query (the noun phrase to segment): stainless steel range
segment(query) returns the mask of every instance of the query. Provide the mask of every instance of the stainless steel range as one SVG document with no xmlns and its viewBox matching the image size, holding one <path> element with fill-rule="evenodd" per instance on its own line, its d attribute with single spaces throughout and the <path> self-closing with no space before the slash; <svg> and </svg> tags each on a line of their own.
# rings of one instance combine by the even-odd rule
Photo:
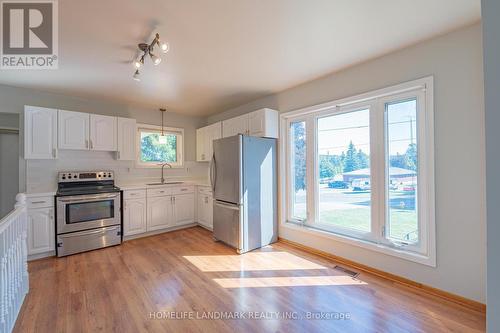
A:
<svg viewBox="0 0 500 333">
<path fill-rule="evenodd" d="M 121 198 L 120 189 L 114 185 L 114 175 L 112 171 L 91 172 L 60 172 L 58 176 L 58 190 L 56 196 L 56 224 L 57 256 L 59 257 L 96 249 L 120 244 L 122 240 L 121 223 Z"/>
</svg>

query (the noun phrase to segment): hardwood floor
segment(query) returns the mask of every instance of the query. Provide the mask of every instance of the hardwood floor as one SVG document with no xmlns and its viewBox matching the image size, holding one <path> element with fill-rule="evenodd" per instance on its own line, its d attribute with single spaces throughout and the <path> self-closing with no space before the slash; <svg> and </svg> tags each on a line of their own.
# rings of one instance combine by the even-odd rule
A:
<svg viewBox="0 0 500 333">
<path fill-rule="evenodd" d="M 212 240 L 211 233 L 199 227 L 129 241 L 119 246 L 80 254 L 63 258 L 49 258 L 29 263 L 30 289 L 13 332 L 290 332 L 485 332 L 485 315 L 431 296 L 418 294 L 413 290 L 363 272 L 355 280 L 335 268 L 334 262 L 281 243 L 239 256 L 231 249 Z M 311 313 L 317 317 L 313 319 L 297 318 Z M 342 319 L 325 319 L 342 315 L 349 317 Z M 224 319 L 206 319 L 206 316 L 220 317 Z M 288 318 L 274 319 L 279 315 Z"/>
</svg>

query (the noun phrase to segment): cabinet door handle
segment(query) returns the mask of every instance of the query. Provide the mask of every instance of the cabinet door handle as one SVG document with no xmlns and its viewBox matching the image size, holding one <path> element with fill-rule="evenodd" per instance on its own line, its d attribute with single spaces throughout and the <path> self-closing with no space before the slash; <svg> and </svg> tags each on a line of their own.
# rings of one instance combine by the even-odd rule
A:
<svg viewBox="0 0 500 333">
<path fill-rule="evenodd" d="M 53 157 L 57 159 L 58 157 L 58 152 L 57 148 L 54 148 L 53 151 Z"/>
<path fill-rule="evenodd" d="M 120 151 L 118 151 L 117 154 L 117 159 L 120 159 Z"/>
<path fill-rule="evenodd" d="M 32 204 L 39 204 L 46 203 L 46 201 L 36 201 L 32 202 Z"/>
<path fill-rule="evenodd" d="M 89 146 L 89 141 L 87 140 L 85 140 L 85 146 L 88 150 Z"/>
<path fill-rule="evenodd" d="M 90 142 L 90 149 L 93 149 L 93 143 L 91 139 Z"/>
</svg>

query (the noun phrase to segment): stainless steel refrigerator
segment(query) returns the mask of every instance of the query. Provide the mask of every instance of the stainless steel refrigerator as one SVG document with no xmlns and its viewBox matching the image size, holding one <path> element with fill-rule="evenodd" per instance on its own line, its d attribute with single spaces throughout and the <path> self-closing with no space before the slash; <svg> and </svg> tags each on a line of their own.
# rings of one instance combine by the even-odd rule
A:
<svg viewBox="0 0 500 333">
<path fill-rule="evenodd" d="M 214 199 L 213 216 L 213 234 L 215 239 L 235 248 L 238 253 L 244 253 L 277 241 L 277 156 L 276 139 L 261 138 L 239 135 L 230 137 L 214 140 L 213 145 L 214 152 L 211 163 L 210 174 Z"/>
</svg>

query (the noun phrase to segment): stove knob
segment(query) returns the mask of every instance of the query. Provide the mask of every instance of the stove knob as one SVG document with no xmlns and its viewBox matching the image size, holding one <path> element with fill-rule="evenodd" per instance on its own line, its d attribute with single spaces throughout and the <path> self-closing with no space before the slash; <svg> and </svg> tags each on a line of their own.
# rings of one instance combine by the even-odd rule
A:
<svg viewBox="0 0 500 333">
<path fill-rule="evenodd" d="M 68 175 L 68 179 L 71 179 L 73 177 L 70 175 Z"/>
</svg>

